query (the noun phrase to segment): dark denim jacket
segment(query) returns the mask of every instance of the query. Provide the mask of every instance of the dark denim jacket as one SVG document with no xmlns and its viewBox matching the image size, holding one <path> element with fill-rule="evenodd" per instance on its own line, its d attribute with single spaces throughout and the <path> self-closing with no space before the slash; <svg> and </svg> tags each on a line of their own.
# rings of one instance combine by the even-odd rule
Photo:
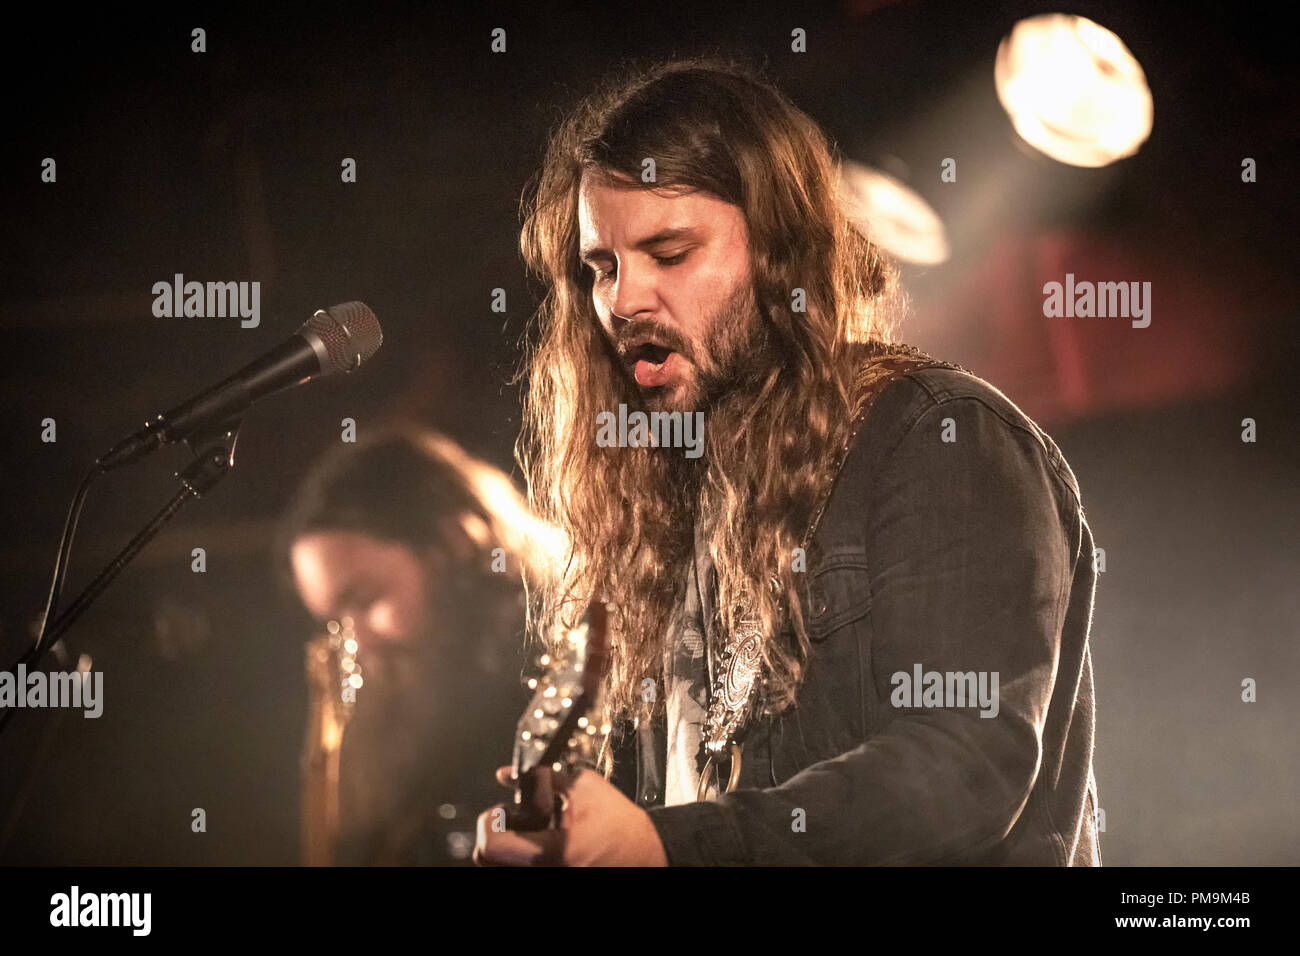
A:
<svg viewBox="0 0 1300 956">
<path fill-rule="evenodd" d="M 755 724 L 745 742 L 739 787 L 715 801 L 660 807 L 664 767 L 662 731 L 643 730 L 638 745 L 638 790 L 673 865 L 934 864 L 1101 865 L 1095 828 L 1096 789 L 1093 776 L 1094 690 L 1088 638 L 1095 584 L 1092 537 L 1082 511 L 1077 481 L 1054 442 L 993 386 L 968 373 L 944 367 L 908 371 L 883 388 L 852 446 L 810 548 L 805 594 L 813 646 L 807 677 L 793 709 Z M 914 706 L 931 702 L 903 694 L 892 677 L 919 667 L 922 672 L 998 672 L 997 716 L 981 717 L 979 706 Z"/>
</svg>

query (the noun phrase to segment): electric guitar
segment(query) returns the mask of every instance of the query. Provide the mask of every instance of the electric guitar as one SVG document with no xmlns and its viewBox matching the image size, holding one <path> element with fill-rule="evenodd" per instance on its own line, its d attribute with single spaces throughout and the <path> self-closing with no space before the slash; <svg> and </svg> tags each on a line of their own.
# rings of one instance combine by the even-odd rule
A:
<svg viewBox="0 0 1300 956">
<path fill-rule="evenodd" d="M 358 648 L 351 619 L 343 617 L 342 621 L 330 621 L 326 632 L 305 644 L 305 662 L 309 701 L 309 718 L 301 761 L 302 863 L 311 866 L 328 866 L 336 863 L 340 829 L 339 806 L 339 762 L 344 731 L 352 715 L 358 688 L 362 686 L 361 668 L 357 660 Z"/>
</svg>

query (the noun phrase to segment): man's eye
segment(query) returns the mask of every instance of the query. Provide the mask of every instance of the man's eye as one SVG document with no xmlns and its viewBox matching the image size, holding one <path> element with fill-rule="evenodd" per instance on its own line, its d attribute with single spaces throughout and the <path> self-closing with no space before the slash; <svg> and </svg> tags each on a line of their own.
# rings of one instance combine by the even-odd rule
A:
<svg viewBox="0 0 1300 956">
<path fill-rule="evenodd" d="M 655 257 L 657 262 L 662 266 L 671 266 L 679 264 L 685 260 L 689 251 L 684 251 L 674 256 L 668 257 Z"/>
</svg>

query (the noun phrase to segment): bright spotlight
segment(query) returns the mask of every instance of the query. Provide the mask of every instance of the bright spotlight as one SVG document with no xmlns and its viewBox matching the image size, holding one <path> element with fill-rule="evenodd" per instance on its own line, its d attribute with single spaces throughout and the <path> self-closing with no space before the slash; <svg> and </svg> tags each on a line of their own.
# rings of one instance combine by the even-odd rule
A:
<svg viewBox="0 0 1300 956">
<path fill-rule="evenodd" d="M 883 172 L 851 161 L 843 161 L 840 167 L 840 200 L 846 214 L 856 227 L 897 259 L 914 263 L 931 265 L 945 262 L 949 256 L 949 248 L 942 220 L 922 197 L 904 184 Z"/>
<path fill-rule="evenodd" d="M 1084 17 L 1062 14 L 1045 14 L 1020 21 L 998 47 L 994 83 L 1000 100 L 1018 134 L 1032 146 L 1060 162 L 1083 167 L 1100 167 L 1135 153 L 1151 132 L 1153 119 L 1152 97 L 1142 68 L 1121 40 L 1112 32 Z"/>
</svg>

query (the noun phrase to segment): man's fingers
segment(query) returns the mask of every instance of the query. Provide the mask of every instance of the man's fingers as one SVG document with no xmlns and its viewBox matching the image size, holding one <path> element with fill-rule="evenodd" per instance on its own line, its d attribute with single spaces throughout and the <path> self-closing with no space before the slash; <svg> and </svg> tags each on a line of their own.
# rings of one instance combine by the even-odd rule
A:
<svg viewBox="0 0 1300 956">
<path fill-rule="evenodd" d="M 497 782 L 504 786 L 513 789 L 515 784 L 513 777 L 513 767 L 508 765 L 497 768 L 495 775 Z"/>
<path fill-rule="evenodd" d="M 480 866 L 513 866 L 558 864 L 563 858 L 563 833 L 559 831 L 518 832 L 505 829 L 505 807 L 498 805 L 478 816 L 476 828 L 476 842 L 473 854 L 473 861 Z"/>
</svg>

